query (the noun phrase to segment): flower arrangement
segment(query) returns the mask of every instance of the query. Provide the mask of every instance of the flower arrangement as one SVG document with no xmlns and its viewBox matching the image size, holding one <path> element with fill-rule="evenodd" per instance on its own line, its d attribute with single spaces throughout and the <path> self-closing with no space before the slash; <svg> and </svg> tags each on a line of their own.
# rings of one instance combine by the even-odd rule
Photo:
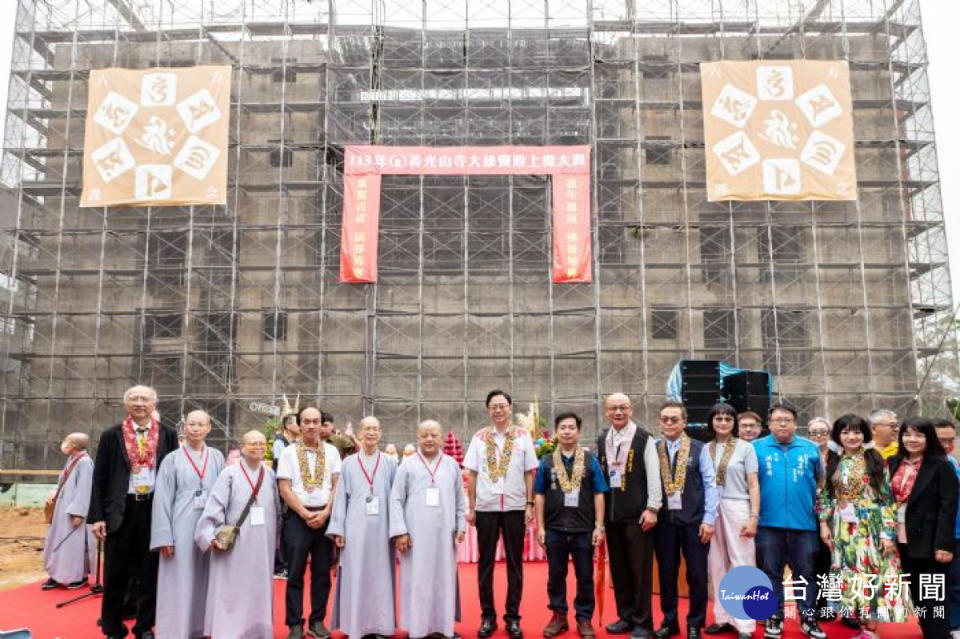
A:
<svg viewBox="0 0 960 639">
<path fill-rule="evenodd" d="M 528 432 L 533 440 L 539 432 L 539 438 L 534 439 L 535 452 L 538 459 L 544 455 L 552 453 L 556 447 L 557 443 L 556 439 L 551 436 L 548 429 L 546 420 L 541 416 L 538 401 L 536 398 L 529 406 L 528 413 L 516 413 L 516 420 L 519 426 Z"/>
</svg>

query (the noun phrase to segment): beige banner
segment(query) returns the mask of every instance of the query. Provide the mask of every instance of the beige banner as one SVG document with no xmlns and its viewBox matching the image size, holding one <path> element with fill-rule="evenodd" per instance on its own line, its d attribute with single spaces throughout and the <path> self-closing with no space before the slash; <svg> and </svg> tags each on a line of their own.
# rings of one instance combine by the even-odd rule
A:
<svg viewBox="0 0 960 639">
<path fill-rule="evenodd" d="M 849 68 L 845 61 L 783 60 L 701 62 L 701 80 L 706 158 L 706 184 L 708 200 L 856 200 L 856 182 Z"/>
<path fill-rule="evenodd" d="M 137 70 L 113 68 L 92 71 L 88 83 L 88 105 L 84 143 L 82 207 L 129 205 L 174 206 L 197 204 L 226 204 L 227 150 L 230 109 L 231 71 L 230 66 L 198 66 L 187 68 L 156 68 Z"/>
</svg>

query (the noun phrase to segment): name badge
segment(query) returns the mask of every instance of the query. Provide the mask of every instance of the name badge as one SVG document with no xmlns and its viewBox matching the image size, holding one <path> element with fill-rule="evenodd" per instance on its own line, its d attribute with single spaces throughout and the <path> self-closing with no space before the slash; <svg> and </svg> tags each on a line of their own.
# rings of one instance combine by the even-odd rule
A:
<svg viewBox="0 0 960 639">
<path fill-rule="evenodd" d="M 431 486 L 426 489 L 425 494 L 425 502 L 426 506 L 439 507 L 440 503 L 440 495 L 439 488 L 435 486 Z"/>
<path fill-rule="evenodd" d="M 611 470 L 609 475 L 611 488 L 620 488 L 622 483 L 622 476 L 621 471 L 617 470 Z"/>
<path fill-rule="evenodd" d="M 249 513 L 250 527 L 265 526 L 265 516 L 263 506 L 251 506 Z"/>
<path fill-rule="evenodd" d="M 207 500 L 207 495 L 206 491 L 202 490 L 197 490 L 194 494 L 193 504 L 195 509 L 203 509 Z"/>
<path fill-rule="evenodd" d="M 579 504 L 579 500 L 580 490 L 565 492 L 564 495 L 564 506 L 576 508 Z"/>
<path fill-rule="evenodd" d="M 857 523 L 859 520 L 857 516 L 856 509 L 852 502 L 846 502 L 842 507 L 840 512 L 843 523 Z"/>
<path fill-rule="evenodd" d="M 682 495 L 679 491 L 667 495 L 667 504 L 668 510 L 682 510 Z"/>
<path fill-rule="evenodd" d="M 152 473 L 149 468 L 143 467 L 132 475 L 133 484 L 136 492 L 140 494 L 146 494 L 153 488 L 153 482 Z"/>
<path fill-rule="evenodd" d="M 905 524 L 906 520 L 906 504 L 902 504 L 898 507 L 897 514 L 898 523 Z"/>
<path fill-rule="evenodd" d="M 366 512 L 367 516 L 375 516 L 379 515 L 380 510 L 379 505 L 379 496 L 373 495 L 368 495 L 365 500 Z"/>
<path fill-rule="evenodd" d="M 491 494 L 500 496 L 504 494 L 504 482 L 502 478 L 495 482 L 491 482 L 490 486 L 490 490 Z"/>
</svg>

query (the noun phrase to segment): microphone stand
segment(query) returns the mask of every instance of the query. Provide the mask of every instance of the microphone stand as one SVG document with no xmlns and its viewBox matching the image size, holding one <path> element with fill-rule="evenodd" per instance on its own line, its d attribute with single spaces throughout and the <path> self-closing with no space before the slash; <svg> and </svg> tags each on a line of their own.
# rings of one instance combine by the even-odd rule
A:
<svg viewBox="0 0 960 639">
<path fill-rule="evenodd" d="M 97 557 L 95 575 L 95 583 L 90 587 L 90 591 L 62 602 L 56 604 L 56 608 L 58 609 L 89 597 L 100 595 L 103 591 L 103 587 L 101 583 L 101 563 L 103 547 L 102 539 L 97 541 Z"/>
</svg>

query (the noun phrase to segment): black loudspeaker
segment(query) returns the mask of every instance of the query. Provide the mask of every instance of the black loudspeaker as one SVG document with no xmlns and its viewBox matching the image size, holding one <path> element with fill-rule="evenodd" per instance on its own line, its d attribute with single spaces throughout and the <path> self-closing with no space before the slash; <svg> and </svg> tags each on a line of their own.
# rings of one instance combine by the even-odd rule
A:
<svg viewBox="0 0 960 639">
<path fill-rule="evenodd" d="M 723 399 L 730 404 L 739 412 L 752 411 L 759 414 L 765 426 L 770 405 L 771 377 L 766 371 L 742 371 L 738 373 L 726 376 L 722 379 L 721 388 Z"/>
<path fill-rule="evenodd" d="M 720 400 L 721 392 L 720 384 L 719 367 L 720 362 L 716 360 L 681 360 L 680 365 L 682 400 L 687 412 L 687 424 L 705 424 L 707 415 L 714 404 Z M 691 435 L 695 435 L 696 429 L 691 429 Z"/>
</svg>

